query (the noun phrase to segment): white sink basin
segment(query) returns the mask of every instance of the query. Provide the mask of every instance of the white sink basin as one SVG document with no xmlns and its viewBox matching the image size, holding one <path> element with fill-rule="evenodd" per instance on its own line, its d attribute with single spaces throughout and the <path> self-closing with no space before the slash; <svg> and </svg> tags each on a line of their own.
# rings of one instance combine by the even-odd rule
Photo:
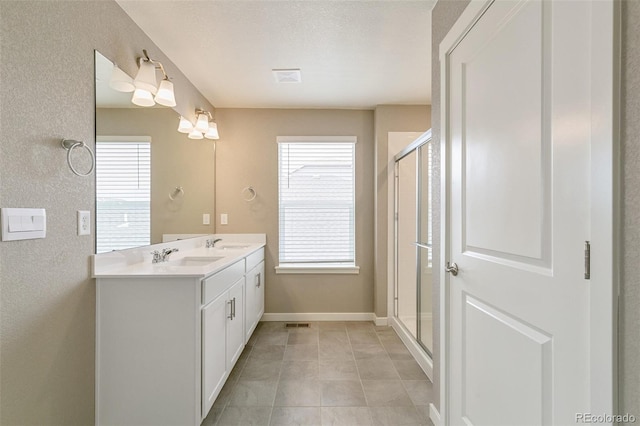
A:
<svg viewBox="0 0 640 426">
<path fill-rule="evenodd" d="M 209 264 L 220 260 L 224 258 L 224 256 L 206 256 L 198 257 L 195 256 L 191 257 L 185 257 L 167 262 L 172 265 L 183 266 L 205 266 Z"/>
<path fill-rule="evenodd" d="M 245 245 L 241 244 L 223 244 L 225 245 L 215 246 L 216 249 L 225 250 L 247 249 L 250 245 L 246 244 Z"/>
</svg>

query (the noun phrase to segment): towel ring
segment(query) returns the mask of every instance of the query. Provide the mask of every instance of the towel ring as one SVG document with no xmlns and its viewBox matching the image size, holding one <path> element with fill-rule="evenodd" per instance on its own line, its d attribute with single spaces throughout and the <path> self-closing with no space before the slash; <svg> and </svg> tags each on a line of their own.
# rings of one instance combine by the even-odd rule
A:
<svg viewBox="0 0 640 426">
<path fill-rule="evenodd" d="M 257 193 L 253 188 L 252 186 L 247 186 L 249 187 L 244 188 L 242 192 L 242 194 L 244 201 L 248 202 L 252 201 L 256 198 L 257 194 Z"/>
<path fill-rule="evenodd" d="M 184 191 L 182 186 L 176 186 L 173 191 L 169 194 L 169 198 L 172 200 L 176 200 L 177 198 L 185 196 L 184 195 Z"/>
<path fill-rule="evenodd" d="M 86 176 L 90 175 L 93 171 L 95 167 L 95 156 L 93 152 L 89 146 L 85 142 L 81 141 L 72 140 L 66 139 L 62 139 L 61 144 L 63 148 L 67 150 L 67 163 L 69 167 L 73 173 L 79 176 Z M 71 162 L 71 154 L 73 150 L 78 147 L 85 148 L 89 153 L 91 157 L 91 166 L 88 172 L 84 173 L 78 172 Z"/>
</svg>

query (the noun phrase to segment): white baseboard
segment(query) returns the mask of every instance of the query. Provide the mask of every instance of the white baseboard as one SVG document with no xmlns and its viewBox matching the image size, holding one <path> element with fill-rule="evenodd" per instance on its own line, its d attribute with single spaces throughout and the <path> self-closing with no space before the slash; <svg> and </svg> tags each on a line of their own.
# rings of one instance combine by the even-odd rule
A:
<svg viewBox="0 0 640 426">
<path fill-rule="evenodd" d="M 374 321 L 376 326 L 387 326 L 389 325 L 388 321 L 388 317 L 378 317 L 373 314 L 374 316 Z"/>
<path fill-rule="evenodd" d="M 354 313 L 265 313 L 262 318 L 262 321 L 331 321 L 374 321 L 377 325 L 379 319 L 376 317 L 374 313 L 366 312 L 359 313 Z M 384 320 L 386 326 L 386 318 L 380 318 L 380 320 Z"/>
<path fill-rule="evenodd" d="M 441 424 L 441 418 L 439 413 L 433 403 L 429 403 L 429 417 L 432 422 L 433 422 L 434 426 L 440 426 Z"/>
</svg>

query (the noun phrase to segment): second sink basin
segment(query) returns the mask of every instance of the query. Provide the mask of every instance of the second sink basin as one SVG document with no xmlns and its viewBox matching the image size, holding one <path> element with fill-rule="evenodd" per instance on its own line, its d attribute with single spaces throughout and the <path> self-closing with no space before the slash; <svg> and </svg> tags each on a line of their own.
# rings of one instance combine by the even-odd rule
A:
<svg viewBox="0 0 640 426">
<path fill-rule="evenodd" d="M 241 249 L 245 249 L 249 247 L 251 245 L 235 244 L 223 244 L 225 245 L 215 246 L 214 248 L 222 250 L 228 250 Z"/>
<path fill-rule="evenodd" d="M 205 256 L 199 257 L 193 256 L 189 257 L 190 256 L 170 261 L 168 262 L 173 265 L 184 266 L 204 266 L 209 264 L 220 260 L 224 258 L 224 256 Z"/>
</svg>

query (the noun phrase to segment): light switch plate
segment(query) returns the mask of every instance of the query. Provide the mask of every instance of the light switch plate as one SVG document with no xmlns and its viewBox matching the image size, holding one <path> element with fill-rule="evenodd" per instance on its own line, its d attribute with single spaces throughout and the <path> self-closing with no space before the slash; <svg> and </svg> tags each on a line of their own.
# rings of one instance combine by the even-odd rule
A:
<svg viewBox="0 0 640 426">
<path fill-rule="evenodd" d="M 224 213 L 222 214 L 221 215 L 221 225 L 227 225 L 228 223 L 228 214 Z"/>
<path fill-rule="evenodd" d="M 205 214 L 207 213 L 203 214 L 203 225 L 210 225 L 210 214 Z"/>
<path fill-rule="evenodd" d="M 45 209 L 24 208 L 2 208 L 0 211 L 0 221 L 2 225 L 2 241 L 7 241 L 46 238 L 46 213 Z"/>
<path fill-rule="evenodd" d="M 77 232 L 79 236 L 84 235 L 90 235 L 91 231 L 90 230 L 90 211 L 77 211 Z"/>
</svg>

